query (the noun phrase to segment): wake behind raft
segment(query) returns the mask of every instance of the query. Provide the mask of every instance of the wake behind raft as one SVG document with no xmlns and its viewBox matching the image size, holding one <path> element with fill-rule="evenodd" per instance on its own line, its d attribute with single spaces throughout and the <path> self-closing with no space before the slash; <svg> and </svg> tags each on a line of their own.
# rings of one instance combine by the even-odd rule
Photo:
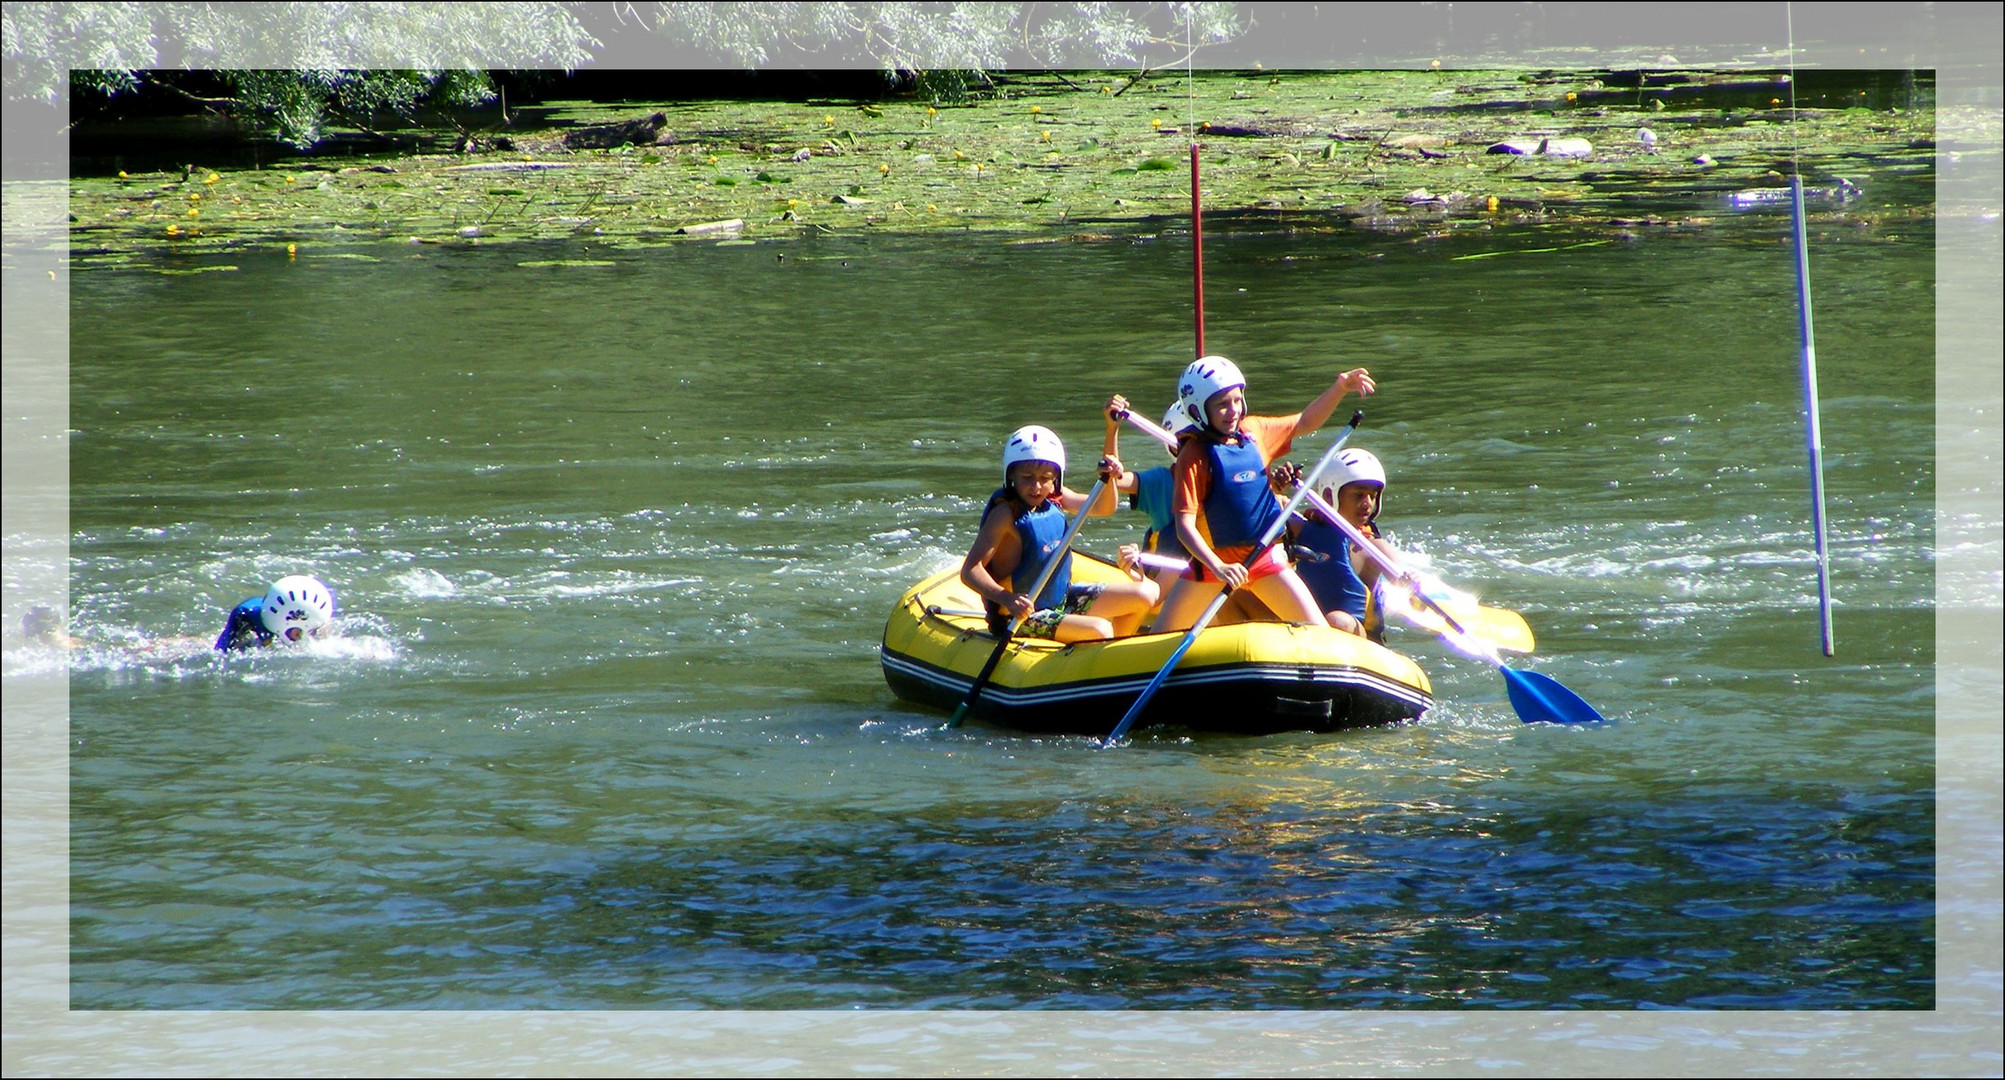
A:
<svg viewBox="0 0 2005 1080">
<path fill-rule="evenodd" d="M 1411 660 L 1364 638 L 1335 629 L 1274 622 L 1255 622 L 1205 628 L 1136 722 L 1138 726 L 1173 726 L 1199 731 L 1246 735 L 1299 731 L 1325 732 L 1391 724 L 1419 717 L 1433 702 L 1428 676 Z M 980 720 L 1027 732 L 1103 735 L 1126 713 L 1185 636 L 1176 631 L 1064 645 L 1049 640 L 1017 638 L 1006 651 L 971 713 Z M 893 694 L 908 702 L 951 711 L 965 700 L 997 643 L 980 611 L 981 602 L 951 568 L 924 580 L 903 594 L 887 621 L 880 658 Z M 1116 565 L 1076 551 L 1072 576 L 1079 581 L 1123 580 Z"/>
</svg>

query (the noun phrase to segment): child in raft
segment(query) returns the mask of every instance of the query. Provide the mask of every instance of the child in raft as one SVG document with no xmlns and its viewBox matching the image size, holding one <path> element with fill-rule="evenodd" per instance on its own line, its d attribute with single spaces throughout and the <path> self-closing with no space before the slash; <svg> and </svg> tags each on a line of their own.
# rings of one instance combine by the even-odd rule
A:
<svg viewBox="0 0 2005 1080">
<path fill-rule="evenodd" d="M 1173 526 L 1173 478 L 1171 465 L 1164 465 L 1138 472 L 1126 471 L 1118 478 L 1117 491 L 1128 496 L 1130 508 L 1149 516 L 1150 525 L 1141 544 L 1133 546 L 1135 551 L 1178 560 L 1187 559 L 1187 554 Z M 1118 425 L 1131 408 L 1124 396 L 1111 396 L 1104 409 L 1110 425 L 1106 452 L 1111 455 L 1117 451 Z M 1173 435 L 1181 437 L 1192 428 L 1180 406 L 1172 404 L 1161 425 Z M 1156 567 L 1148 570 L 1148 575 L 1166 593 L 1180 571 Z M 1173 462 L 1177 452 L 1174 446 L 1165 449 Z M 1131 546 L 1123 545 L 1124 553 Z"/>
<path fill-rule="evenodd" d="M 1346 394 L 1371 395 L 1376 385 L 1364 368 L 1346 371 L 1297 415 L 1255 416 L 1246 414 L 1245 380 L 1238 367 L 1224 357 L 1208 356 L 1189 364 L 1179 382 L 1180 400 L 1197 433 L 1182 443 L 1174 469 L 1176 526 L 1192 562 L 1165 600 L 1153 629 L 1157 632 L 1189 629 L 1221 588 L 1246 588 L 1281 620 L 1312 625 L 1329 625 L 1319 606 L 1278 545 L 1261 552 L 1250 567 L 1240 565 L 1281 513 L 1281 505 L 1269 484 L 1268 464 L 1289 451 L 1295 438 L 1317 431 Z"/>
<path fill-rule="evenodd" d="M 1065 453 L 1061 440 L 1047 428 L 1031 424 L 1013 433 L 1003 452 L 1004 486 L 989 497 L 979 532 L 964 561 L 960 579 L 983 598 L 992 631 L 1000 636 L 1013 619 L 1022 619 L 1017 636 L 1052 639 L 1066 644 L 1133 634 L 1158 597 L 1158 587 L 1123 559 L 1130 581 L 1109 583 L 1071 582 L 1071 552 L 1067 550 L 1044 588 L 1034 597 L 1027 595 L 1066 535 L 1068 512 L 1105 516 L 1113 513 L 1116 484 L 1124 472 L 1118 459 L 1111 454 L 1100 461 L 1101 475 L 1108 481 L 1092 507 L 1085 496 L 1064 486 Z"/>
<path fill-rule="evenodd" d="M 323 583 L 307 575 L 291 575 L 275 581 L 263 596 L 247 598 L 230 611 L 224 630 L 213 645 L 216 651 L 228 652 L 268 646 L 278 643 L 297 644 L 311 637 L 319 637 L 331 623 L 335 610 L 334 596 Z"/>
<path fill-rule="evenodd" d="M 1322 561 L 1302 563 L 1297 570 L 1332 626 L 1383 644 L 1383 615 L 1376 597 L 1381 568 L 1366 552 L 1355 550 L 1346 534 L 1316 510 L 1307 507 L 1295 527 L 1297 545 L 1330 556 Z M 1386 483 L 1384 467 L 1370 451 L 1348 447 L 1342 450 L 1320 480 L 1323 498 L 1350 524 L 1389 555 L 1395 553 L 1380 539 L 1376 525 Z"/>
</svg>

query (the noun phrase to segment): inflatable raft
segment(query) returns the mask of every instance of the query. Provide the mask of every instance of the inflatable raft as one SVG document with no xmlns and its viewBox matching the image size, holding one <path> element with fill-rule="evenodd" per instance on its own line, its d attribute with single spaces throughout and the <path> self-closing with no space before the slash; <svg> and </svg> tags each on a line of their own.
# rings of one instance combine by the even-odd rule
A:
<svg viewBox="0 0 2005 1080">
<path fill-rule="evenodd" d="M 1433 703 L 1426 674 L 1411 660 L 1363 638 L 1333 629 L 1272 622 L 1210 627 L 1204 630 L 1136 723 L 1249 735 L 1298 730 L 1325 732 L 1415 719 Z M 1017 639 L 1006 652 L 972 714 L 980 719 L 1023 731 L 1104 735 L 1113 727 L 1172 654 L 1184 635 L 1178 632 L 1065 645 L 1046 640 Z M 981 613 L 979 599 L 952 568 L 928 578 L 903 594 L 887 622 L 880 658 L 889 687 L 900 699 L 949 711 L 962 703 L 997 644 Z M 1122 572 L 1105 561 L 1075 551 L 1074 580 L 1113 580 Z"/>
</svg>

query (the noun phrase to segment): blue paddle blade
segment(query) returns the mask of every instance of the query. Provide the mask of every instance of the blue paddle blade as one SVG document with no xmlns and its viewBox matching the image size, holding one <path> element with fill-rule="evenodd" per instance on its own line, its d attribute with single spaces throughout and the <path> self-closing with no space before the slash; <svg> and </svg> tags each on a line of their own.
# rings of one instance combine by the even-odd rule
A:
<svg viewBox="0 0 2005 1080">
<path fill-rule="evenodd" d="M 1505 676 L 1509 699 L 1520 718 L 1526 723 L 1602 723 L 1605 719 L 1590 705 L 1576 694 L 1555 680 L 1541 674 L 1500 666 L 1499 671 Z"/>
</svg>

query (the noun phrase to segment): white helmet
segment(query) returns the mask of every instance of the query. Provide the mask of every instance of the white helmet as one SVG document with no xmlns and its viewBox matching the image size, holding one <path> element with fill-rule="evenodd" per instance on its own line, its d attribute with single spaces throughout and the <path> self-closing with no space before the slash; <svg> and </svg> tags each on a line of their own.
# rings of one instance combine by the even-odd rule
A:
<svg viewBox="0 0 2005 1080">
<path fill-rule="evenodd" d="M 1179 402 L 1194 427 L 1204 428 L 1209 424 L 1206 407 L 1212 396 L 1225 390 L 1246 385 L 1246 381 L 1238 366 L 1220 355 L 1201 357 L 1186 368 L 1179 380 Z"/>
<path fill-rule="evenodd" d="M 1343 487 L 1351 483 L 1364 482 L 1375 483 L 1382 491 L 1386 485 L 1386 474 L 1380 461 L 1371 452 L 1361 449 L 1348 447 L 1339 451 L 1336 461 L 1321 475 L 1320 482 L 1331 492 L 1340 492 Z"/>
<path fill-rule="evenodd" d="M 1194 426 L 1185 408 L 1183 401 L 1179 399 L 1169 407 L 1163 417 L 1162 427 L 1173 435 L 1180 435 Z"/>
<path fill-rule="evenodd" d="M 1004 485 L 1010 484 L 1009 474 L 1011 467 L 1020 462 L 1039 461 L 1052 464 L 1058 472 L 1058 482 L 1062 486 L 1066 462 L 1064 446 L 1058 436 L 1048 428 L 1038 425 L 1027 425 L 1012 433 L 1003 452 Z"/>
<path fill-rule="evenodd" d="M 301 637 L 329 624 L 335 612 L 334 596 L 325 585 L 313 577 L 302 575 L 293 575 L 282 578 L 273 584 L 264 598 L 260 615 L 264 627 L 275 636 L 290 641 L 299 640 L 287 632 L 298 628 Z"/>
</svg>

